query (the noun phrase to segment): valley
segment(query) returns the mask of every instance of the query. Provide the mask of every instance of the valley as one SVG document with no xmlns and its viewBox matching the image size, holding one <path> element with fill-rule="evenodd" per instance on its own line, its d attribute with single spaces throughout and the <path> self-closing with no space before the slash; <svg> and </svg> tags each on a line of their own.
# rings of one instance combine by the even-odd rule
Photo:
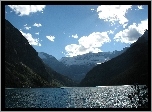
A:
<svg viewBox="0 0 152 112">
<path fill-rule="evenodd" d="M 54 87 L 71 86 L 69 87 L 76 86 L 87 86 L 85 87 L 92 86 L 125 85 L 130 85 L 135 83 L 142 84 L 148 84 L 148 38 L 148 30 L 145 30 L 145 33 L 134 43 L 120 51 L 107 52 L 89 53 L 72 57 L 62 57 L 59 61 L 53 56 L 49 54 L 42 52 L 37 52 L 33 47 L 28 44 L 28 42 L 21 34 L 9 21 L 5 20 L 5 79 L 5 87 L 9 88 L 12 87 Z"/>
</svg>

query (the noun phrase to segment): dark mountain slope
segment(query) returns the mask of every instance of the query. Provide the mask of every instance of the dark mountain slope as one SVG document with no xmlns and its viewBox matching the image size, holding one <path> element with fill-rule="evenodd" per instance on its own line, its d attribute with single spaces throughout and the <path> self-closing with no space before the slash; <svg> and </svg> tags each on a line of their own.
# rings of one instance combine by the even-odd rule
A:
<svg viewBox="0 0 152 112">
<path fill-rule="evenodd" d="M 118 56 L 108 61 L 103 64 L 99 65 L 95 67 L 87 73 L 85 78 L 81 81 L 80 86 L 90 86 L 115 85 L 131 85 L 135 83 L 142 84 L 148 84 L 148 31 L 146 31 L 143 36 L 140 37 L 137 41 L 138 42 L 133 43 L 130 48 L 127 49 L 126 52 L 125 52 Z"/>
<path fill-rule="evenodd" d="M 66 86 L 63 82 L 63 84 L 61 84 L 60 80 L 53 78 L 57 76 L 53 76 L 55 75 L 57 75 L 61 76 L 60 74 L 56 73 L 50 68 L 48 68 L 38 56 L 38 54 L 35 49 L 31 46 L 29 44 L 26 38 L 22 36 L 22 35 L 9 21 L 5 20 L 5 87 L 9 88 L 12 87 L 53 87 L 62 85 Z M 54 80 L 58 81 L 58 85 L 56 82 L 51 82 Z"/>
<path fill-rule="evenodd" d="M 66 86 L 71 87 L 77 86 L 79 84 L 77 83 L 68 77 L 60 74 L 52 69 L 47 65 L 45 65 L 46 67 L 47 72 L 51 73 L 52 74 L 52 78 L 51 83 L 52 84 L 56 87 Z"/>
<path fill-rule="evenodd" d="M 61 62 L 60 62 L 54 57 L 53 56 L 43 52 L 39 52 L 38 54 L 39 56 L 43 61 L 43 62 L 57 72 L 64 75 L 65 76 L 69 77 L 70 78 L 76 82 L 80 83 L 78 82 L 80 82 L 83 77 L 84 79 L 85 73 L 86 73 L 92 68 L 96 65 L 73 65 L 67 66 L 65 65 Z"/>
<path fill-rule="evenodd" d="M 105 59 L 111 59 L 121 54 L 125 51 L 126 51 L 127 48 L 125 48 L 121 51 L 116 51 L 116 50 L 110 53 L 107 52 L 103 53 L 105 52 L 95 53 L 88 53 L 84 55 L 81 55 L 73 57 L 63 57 L 61 62 L 61 60 L 59 61 L 53 56 L 43 52 L 39 52 L 38 55 L 43 61 L 43 62 L 57 72 L 70 78 L 78 83 L 80 83 L 80 81 L 84 78 L 86 73 L 91 70 L 91 69 L 97 65 L 97 61 L 100 62 L 100 63 L 105 61 Z"/>
</svg>

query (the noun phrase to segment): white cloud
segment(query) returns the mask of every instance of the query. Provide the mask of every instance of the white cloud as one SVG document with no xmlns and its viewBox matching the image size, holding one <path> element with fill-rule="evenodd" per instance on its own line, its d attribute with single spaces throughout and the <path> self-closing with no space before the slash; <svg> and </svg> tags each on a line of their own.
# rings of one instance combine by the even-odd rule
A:
<svg viewBox="0 0 152 112">
<path fill-rule="evenodd" d="M 32 27 L 25 27 L 26 30 L 28 30 Z"/>
<path fill-rule="evenodd" d="M 142 5 L 141 5 L 139 5 L 137 6 L 139 10 L 144 8 L 143 7 Z"/>
<path fill-rule="evenodd" d="M 26 26 L 27 26 L 27 24 L 23 25 Z"/>
<path fill-rule="evenodd" d="M 34 39 L 30 33 L 25 33 L 20 30 L 20 31 L 22 34 L 28 41 L 30 45 L 34 45 L 41 46 L 40 42 L 39 44 L 39 39 Z"/>
<path fill-rule="evenodd" d="M 123 28 L 124 28 L 129 24 L 127 23 L 125 24 L 123 24 Z"/>
<path fill-rule="evenodd" d="M 7 5 L 17 14 L 19 14 L 19 16 L 30 15 L 31 13 L 42 12 L 45 7 L 45 5 Z"/>
<path fill-rule="evenodd" d="M 129 29 L 123 29 L 125 30 L 121 31 L 115 35 L 114 40 L 118 42 L 119 41 L 123 43 L 132 43 L 136 41 L 137 41 L 138 38 L 143 34 L 145 29 L 148 29 L 148 19 L 142 21 L 140 21 L 142 22 L 138 24 L 134 23 L 127 28 Z"/>
<path fill-rule="evenodd" d="M 78 35 L 76 34 L 71 36 L 74 38 L 78 38 Z"/>
<path fill-rule="evenodd" d="M 110 33 L 108 34 L 114 34 L 114 31 L 111 30 L 106 32 Z"/>
<path fill-rule="evenodd" d="M 42 26 L 39 22 L 39 24 L 35 23 L 33 26 L 39 27 Z"/>
<path fill-rule="evenodd" d="M 107 32 L 101 32 L 103 33 L 98 32 L 94 32 L 88 36 L 84 36 L 82 37 L 78 40 L 79 44 L 71 44 L 66 46 L 65 48 L 66 52 L 66 56 L 71 56 L 69 57 L 85 54 L 91 52 L 95 53 L 100 52 L 101 52 L 100 48 L 103 44 L 111 41 L 107 34 Z"/>
<path fill-rule="evenodd" d="M 126 11 L 132 7 L 131 5 L 100 5 L 102 6 L 98 6 L 97 10 L 99 18 L 105 20 L 103 21 L 108 21 L 112 23 L 111 25 L 112 25 L 117 21 L 122 25 L 127 22 L 128 22 L 128 20 L 125 16 L 125 14 L 128 12 Z"/>
<path fill-rule="evenodd" d="M 39 32 L 36 32 L 38 33 L 34 33 L 37 35 L 39 35 Z"/>
<path fill-rule="evenodd" d="M 96 10 L 95 9 L 91 9 L 92 12 Z"/>
<path fill-rule="evenodd" d="M 26 23 L 24 26 L 24 27 L 27 31 L 28 30 L 32 27 L 28 27 Z"/>
<path fill-rule="evenodd" d="M 140 21 L 142 22 L 138 24 L 138 29 L 141 34 L 144 34 L 144 30 L 147 29 L 148 29 L 148 19 L 142 21 Z"/>
<path fill-rule="evenodd" d="M 102 51 L 98 48 L 91 47 L 89 48 L 85 48 L 84 46 L 77 44 L 69 44 L 71 45 L 67 45 L 65 48 L 66 52 L 65 54 L 67 57 L 71 57 L 84 54 L 91 52 L 95 53 L 100 52 Z"/>
<path fill-rule="evenodd" d="M 50 41 L 54 41 L 55 37 L 50 35 L 51 36 L 46 36 L 46 39 L 47 37 Z"/>
<path fill-rule="evenodd" d="M 107 32 L 101 32 L 103 33 L 98 32 L 94 32 L 88 36 L 84 36 L 82 37 L 78 40 L 79 44 L 84 46 L 85 48 L 92 47 L 101 47 L 103 43 L 111 41 L 110 40 L 110 39 L 107 34 Z"/>
</svg>

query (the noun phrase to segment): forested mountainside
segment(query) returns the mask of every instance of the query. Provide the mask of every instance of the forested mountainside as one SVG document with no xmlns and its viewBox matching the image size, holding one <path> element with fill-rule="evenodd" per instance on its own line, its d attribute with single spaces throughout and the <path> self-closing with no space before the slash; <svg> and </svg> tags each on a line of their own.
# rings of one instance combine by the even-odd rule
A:
<svg viewBox="0 0 152 112">
<path fill-rule="evenodd" d="M 131 85 L 136 83 L 146 85 L 144 84 L 148 85 L 148 75 L 152 75 L 148 72 L 148 30 L 146 30 L 144 34 L 134 43 L 123 53 L 120 55 L 102 64 L 95 67 L 87 73 L 85 78 L 80 82 L 80 86 L 99 86 L 116 85 Z"/>
<path fill-rule="evenodd" d="M 29 44 L 27 39 L 21 34 L 19 30 L 14 27 L 8 20 L 5 20 L 5 87 L 8 88 L 27 87 L 51 87 L 70 86 L 74 86 L 77 84 L 67 77 L 60 74 L 56 72 L 46 65 L 43 62 L 38 56 L 38 54 L 34 48 Z"/>
</svg>

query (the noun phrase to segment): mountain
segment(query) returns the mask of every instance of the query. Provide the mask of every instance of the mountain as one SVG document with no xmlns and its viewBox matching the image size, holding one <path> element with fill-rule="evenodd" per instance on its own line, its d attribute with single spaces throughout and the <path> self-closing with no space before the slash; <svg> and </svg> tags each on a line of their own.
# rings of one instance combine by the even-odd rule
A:
<svg viewBox="0 0 152 112">
<path fill-rule="evenodd" d="M 39 52 L 38 55 L 43 61 L 43 62 L 57 72 L 66 76 L 67 76 L 78 83 L 84 78 L 86 73 L 90 70 L 98 64 L 96 63 L 104 63 L 104 62 L 109 60 L 119 55 L 125 51 L 126 51 L 127 48 L 125 48 L 121 51 L 116 51 L 116 50 L 112 52 L 107 52 L 93 53 L 89 53 L 82 55 L 71 57 L 64 57 L 59 60 L 59 61 L 54 57 L 53 56 L 43 52 Z"/>
<path fill-rule="evenodd" d="M 116 50 L 112 52 L 103 52 L 93 53 L 89 53 L 82 55 L 75 56 L 71 57 L 62 57 L 59 61 L 68 66 L 73 65 L 89 65 L 94 64 L 92 65 L 97 65 L 97 63 L 104 63 L 104 62 L 109 60 L 121 54 L 129 48 L 127 47 L 125 48 L 122 49 L 124 50 L 118 51 Z"/>
<path fill-rule="evenodd" d="M 38 56 L 41 58 L 44 63 L 56 71 L 60 73 L 63 73 L 65 75 L 67 74 L 65 73 L 64 72 L 65 68 L 66 70 L 67 68 L 64 64 L 60 62 L 53 56 L 43 52 L 38 52 Z"/>
<path fill-rule="evenodd" d="M 87 73 L 85 78 L 80 82 L 80 86 L 98 86 L 117 85 L 131 85 L 136 83 L 141 84 L 147 84 L 148 86 L 148 30 L 146 30 L 144 34 L 134 43 L 123 53 L 120 55 L 102 64 L 97 66 L 92 69 Z"/>
<path fill-rule="evenodd" d="M 71 86 L 75 85 L 72 80 L 56 72 L 46 65 L 43 62 L 38 56 L 38 54 L 34 48 L 29 44 L 27 39 L 21 34 L 19 30 L 14 27 L 8 20 L 5 20 L 5 87 L 8 88 L 28 87 L 54 87 L 67 86 Z"/>
<path fill-rule="evenodd" d="M 43 52 L 39 52 L 38 55 L 43 61 L 46 65 L 50 67 L 57 72 L 64 75 L 65 76 L 69 77 L 70 78 L 76 82 L 78 83 L 80 82 L 83 77 L 84 79 L 85 73 L 87 73 L 90 69 L 90 68 L 94 67 L 90 65 L 91 66 L 79 65 L 72 65 L 68 66 L 59 61 L 54 57 L 53 56 Z"/>
</svg>

